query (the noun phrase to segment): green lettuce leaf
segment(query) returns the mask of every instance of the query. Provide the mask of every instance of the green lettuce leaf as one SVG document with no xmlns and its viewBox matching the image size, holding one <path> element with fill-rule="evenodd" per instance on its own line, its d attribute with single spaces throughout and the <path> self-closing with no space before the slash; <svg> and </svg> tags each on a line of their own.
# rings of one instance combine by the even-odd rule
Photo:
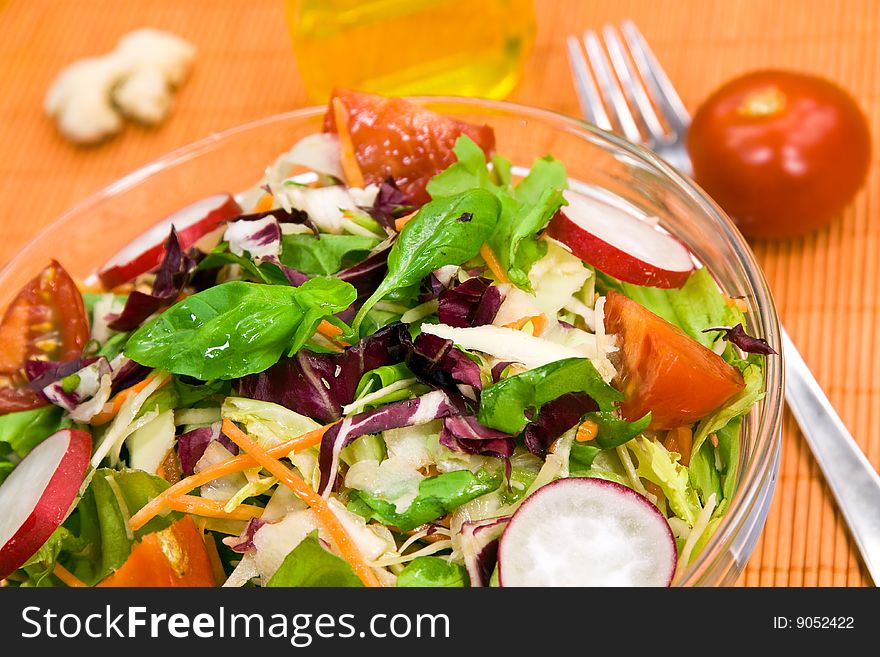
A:
<svg viewBox="0 0 880 657">
<path fill-rule="evenodd" d="M 460 565 L 435 556 L 422 556 L 413 560 L 400 572 L 397 582 L 397 587 L 429 587 L 436 588 L 443 587 L 447 588 L 468 587 L 470 582 L 466 569 Z"/>
<path fill-rule="evenodd" d="M 325 550 L 319 543 L 317 529 L 298 544 L 285 558 L 278 570 L 267 583 L 267 587 L 363 587 L 362 583 L 350 566 L 345 560 Z"/>
<path fill-rule="evenodd" d="M 63 409 L 54 405 L 48 405 L 34 409 L 10 413 L 0 416 L 0 460 L 4 454 L 14 453 L 19 457 L 23 457 L 31 450 L 52 434 L 62 428 L 72 426 L 72 422 L 62 417 Z"/>
<path fill-rule="evenodd" d="M 491 474 L 481 469 L 476 475 L 466 470 L 453 471 L 424 479 L 420 482 L 418 495 L 407 510 L 402 513 L 397 513 L 394 504 L 370 495 L 362 491 L 353 490 L 348 509 L 370 520 L 374 519 L 384 525 L 397 527 L 400 531 L 408 531 L 443 516 L 469 501 L 497 489 L 503 480 L 501 474 Z"/>
<path fill-rule="evenodd" d="M 701 508 L 697 493 L 690 483 L 688 469 L 679 463 L 680 455 L 668 451 L 658 440 L 636 439 L 626 445 L 636 455 L 638 462 L 637 472 L 639 476 L 645 478 L 661 488 L 673 512 L 692 527 Z"/>
</svg>

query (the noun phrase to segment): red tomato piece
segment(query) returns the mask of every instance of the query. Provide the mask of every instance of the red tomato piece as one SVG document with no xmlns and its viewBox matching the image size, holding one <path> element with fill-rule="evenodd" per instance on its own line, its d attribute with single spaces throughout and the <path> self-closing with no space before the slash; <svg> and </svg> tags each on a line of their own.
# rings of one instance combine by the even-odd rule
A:
<svg viewBox="0 0 880 657">
<path fill-rule="evenodd" d="M 210 587 L 217 586 L 210 558 L 202 536 L 189 516 L 185 516 L 164 530 L 147 535 L 133 549 L 128 559 L 117 571 L 100 582 L 98 587 Z"/>
<path fill-rule="evenodd" d="M 390 98 L 374 94 L 338 89 L 333 92 L 324 123 L 324 132 L 336 132 L 336 123 L 332 106 L 333 98 L 339 98 L 346 108 L 349 119 L 349 128 L 356 158 L 367 183 L 379 183 L 390 176 L 411 202 L 420 205 L 431 199 L 424 189 L 429 179 L 456 161 L 453 149 L 456 139 L 464 133 L 481 147 L 488 157 L 494 149 L 495 139 L 493 129 L 486 125 L 478 126 L 446 117 L 400 98 Z"/>
<path fill-rule="evenodd" d="M 28 387 L 23 369 L 28 359 L 42 359 L 58 361 L 69 361 L 80 357 L 89 337 L 89 327 L 82 297 L 75 283 L 59 263 L 54 261 L 23 288 L 7 309 L 0 326 L 0 413 L 28 410 L 48 403 L 42 396 Z"/>
<path fill-rule="evenodd" d="M 784 237 L 798 235 L 820 227 L 832 219 L 852 198 L 865 181 L 870 162 L 870 131 L 865 116 L 851 96 L 836 84 L 818 77 L 779 71 L 758 71 L 730 81 L 711 95 L 695 115 L 687 138 L 696 181 L 733 217 L 744 234 L 757 237 Z"/>
<path fill-rule="evenodd" d="M 610 291 L 606 297 L 605 314 L 606 331 L 617 335 L 620 348 L 618 355 L 619 387 L 625 397 L 621 407 L 622 415 L 631 422 L 643 416 L 648 412 L 652 413 L 651 429 L 669 429 L 694 423 L 718 408 L 745 387 L 741 373 L 717 355 L 676 327 L 622 294 Z"/>
</svg>

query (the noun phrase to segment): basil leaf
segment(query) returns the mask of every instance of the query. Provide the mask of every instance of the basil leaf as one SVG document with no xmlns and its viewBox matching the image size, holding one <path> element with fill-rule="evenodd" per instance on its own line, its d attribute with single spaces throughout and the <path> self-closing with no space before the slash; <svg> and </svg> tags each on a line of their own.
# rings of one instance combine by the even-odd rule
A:
<svg viewBox="0 0 880 657">
<path fill-rule="evenodd" d="M 136 331 L 126 344 L 125 355 L 141 364 L 206 381 L 216 379 L 231 379 L 262 371 L 274 364 L 288 346 L 295 352 L 313 335 L 320 320 L 346 308 L 356 299 L 356 290 L 350 285 L 340 280 L 315 278 L 298 287 L 259 284 L 233 281 L 212 287 L 182 300 Z"/>
<path fill-rule="evenodd" d="M 429 556 L 423 556 L 412 560 L 400 573 L 397 580 L 397 587 L 468 587 L 470 582 L 466 569 L 462 566 L 439 557 Z"/>
<path fill-rule="evenodd" d="M 537 233 L 543 229 L 558 209 L 566 203 L 561 193 L 567 186 L 567 177 L 563 164 L 549 156 L 535 160 L 528 176 L 515 187 L 511 187 L 510 162 L 502 158 L 492 157 L 493 169 L 490 175 L 483 152 L 467 135 L 457 138 L 454 150 L 458 161 L 430 180 L 426 188 L 434 199 L 460 194 L 470 189 L 483 189 L 493 194 L 500 203 L 500 215 L 495 228 L 488 242 L 513 283 L 525 289 L 531 289 L 528 272 L 533 262 L 541 258 L 546 251 L 546 244 L 537 238 Z"/>
<path fill-rule="evenodd" d="M 360 261 L 374 248 L 380 243 L 380 239 L 356 235 L 323 234 L 319 237 L 309 234 L 283 235 L 280 260 L 285 265 L 311 275 L 331 275 L 337 273 L 347 265 Z"/>
<path fill-rule="evenodd" d="M 486 242 L 495 227 L 498 217 L 499 205 L 492 193 L 479 189 L 474 189 L 458 195 L 435 200 L 423 206 L 415 217 L 406 224 L 388 255 L 388 274 L 375 292 L 367 299 L 355 318 L 352 327 L 356 334 L 364 318 L 371 308 L 391 291 L 417 284 L 432 271 L 444 265 L 460 264 L 477 255 L 482 244 Z"/>
<path fill-rule="evenodd" d="M 602 449 L 609 449 L 614 448 L 627 442 L 647 429 L 651 420 L 651 413 L 647 414 L 638 420 L 630 422 L 617 416 L 613 411 L 598 411 L 589 413 L 585 416 L 597 424 L 598 429 L 595 441 Z"/>
<path fill-rule="evenodd" d="M 362 587 L 363 584 L 346 561 L 324 549 L 319 543 L 317 529 L 305 538 L 287 555 L 279 568 L 267 583 L 267 587 Z"/>
<path fill-rule="evenodd" d="M 534 418 L 544 404 L 568 393 L 581 392 L 588 394 L 596 401 L 601 410 L 612 411 L 615 403 L 623 399 L 623 395 L 605 382 L 588 359 L 580 358 L 569 358 L 547 364 L 505 379 L 483 390 L 481 395 L 478 419 L 483 425 L 512 434 L 520 433 L 530 421 L 526 411 Z"/>
<path fill-rule="evenodd" d="M 419 494 L 407 510 L 398 514 L 394 504 L 360 491 L 353 491 L 349 505 L 349 510 L 363 516 L 368 520 L 374 519 L 384 525 L 397 527 L 400 531 L 407 531 L 443 516 L 469 501 L 497 489 L 503 478 L 498 474 L 490 474 L 482 469 L 475 475 L 466 469 L 446 473 L 421 480 L 419 487 Z"/>
<path fill-rule="evenodd" d="M 535 161 L 529 174 L 513 191 L 514 203 L 501 203 L 504 210 L 489 243 L 513 283 L 527 289 L 531 289 L 528 272 L 533 262 L 543 256 L 547 246 L 536 238 L 537 233 L 544 228 L 559 208 L 566 204 L 561 191 L 567 187 L 566 173 L 562 164 L 548 155 Z"/>
</svg>

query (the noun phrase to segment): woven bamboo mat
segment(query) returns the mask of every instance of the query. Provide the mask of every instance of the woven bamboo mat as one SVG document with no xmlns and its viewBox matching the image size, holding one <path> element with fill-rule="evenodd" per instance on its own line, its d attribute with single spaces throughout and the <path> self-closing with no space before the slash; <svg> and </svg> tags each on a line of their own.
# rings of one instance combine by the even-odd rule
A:
<svg viewBox="0 0 880 657">
<path fill-rule="evenodd" d="M 283 18 L 282 0 L 0 0 L 0 262 L 5 262 L 40 229 L 68 207 L 127 172 L 179 146 L 219 130 L 304 104 L 306 96 L 296 71 Z M 536 47 L 512 99 L 576 114 L 577 106 L 562 46 L 564 35 L 628 17 L 637 21 L 691 109 L 717 85 L 740 72 L 766 66 L 815 72 L 839 81 L 858 98 L 874 127 L 874 153 L 880 152 L 880 2 L 873 0 L 603 0 L 537 1 L 539 29 Z M 754 245 L 775 294 L 781 317 L 837 409 L 876 467 L 880 466 L 880 225 L 880 174 L 875 157 L 867 188 L 832 227 L 801 240 Z M 128 126 L 121 136 L 97 148 L 77 149 L 59 138 L 41 110 L 44 93 L 59 68 L 77 58 L 109 50 L 122 33 L 144 25 L 170 29 L 198 45 L 199 54 L 193 76 L 178 95 L 176 111 L 168 122 L 155 130 Z M 867 583 L 839 516 L 793 420 L 786 418 L 782 467 L 769 519 L 741 583 L 752 586 L 853 586 Z"/>
</svg>

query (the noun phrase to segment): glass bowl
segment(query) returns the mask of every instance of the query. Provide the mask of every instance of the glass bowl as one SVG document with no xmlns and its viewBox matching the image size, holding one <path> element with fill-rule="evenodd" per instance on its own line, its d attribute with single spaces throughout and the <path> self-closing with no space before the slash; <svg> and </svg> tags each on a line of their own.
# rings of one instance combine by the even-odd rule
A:
<svg viewBox="0 0 880 657">
<path fill-rule="evenodd" d="M 498 151 L 511 159 L 515 165 L 526 166 L 536 157 L 550 153 L 563 161 L 573 182 L 582 191 L 638 215 L 659 217 L 659 225 L 683 241 L 699 261 L 707 265 L 726 294 L 743 299 L 749 308 L 750 329 L 781 353 L 776 312 L 766 281 L 748 246 L 730 220 L 697 186 L 647 150 L 573 118 L 545 110 L 503 102 L 449 97 L 421 97 L 413 99 L 441 113 L 476 123 L 488 123 L 495 129 Z M 102 263 L 157 220 L 194 201 L 222 191 L 240 192 L 256 184 L 264 169 L 301 137 L 321 130 L 324 107 L 313 107 L 269 117 L 202 139 L 124 177 L 67 212 L 26 246 L 0 273 L 0 308 L 6 307 L 17 291 L 54 257 L 74 276 L 84 280 Z M 781 358 L 768 358 L 766 370 L 766 396 L 745 418 L 737 491 L 724 519 L 704 549 L 678 581 L 681 585 L 732 585 L 741 573 L 763 527 L 775 485 L 779 461 L 783 379 Z"/>
</svg>

